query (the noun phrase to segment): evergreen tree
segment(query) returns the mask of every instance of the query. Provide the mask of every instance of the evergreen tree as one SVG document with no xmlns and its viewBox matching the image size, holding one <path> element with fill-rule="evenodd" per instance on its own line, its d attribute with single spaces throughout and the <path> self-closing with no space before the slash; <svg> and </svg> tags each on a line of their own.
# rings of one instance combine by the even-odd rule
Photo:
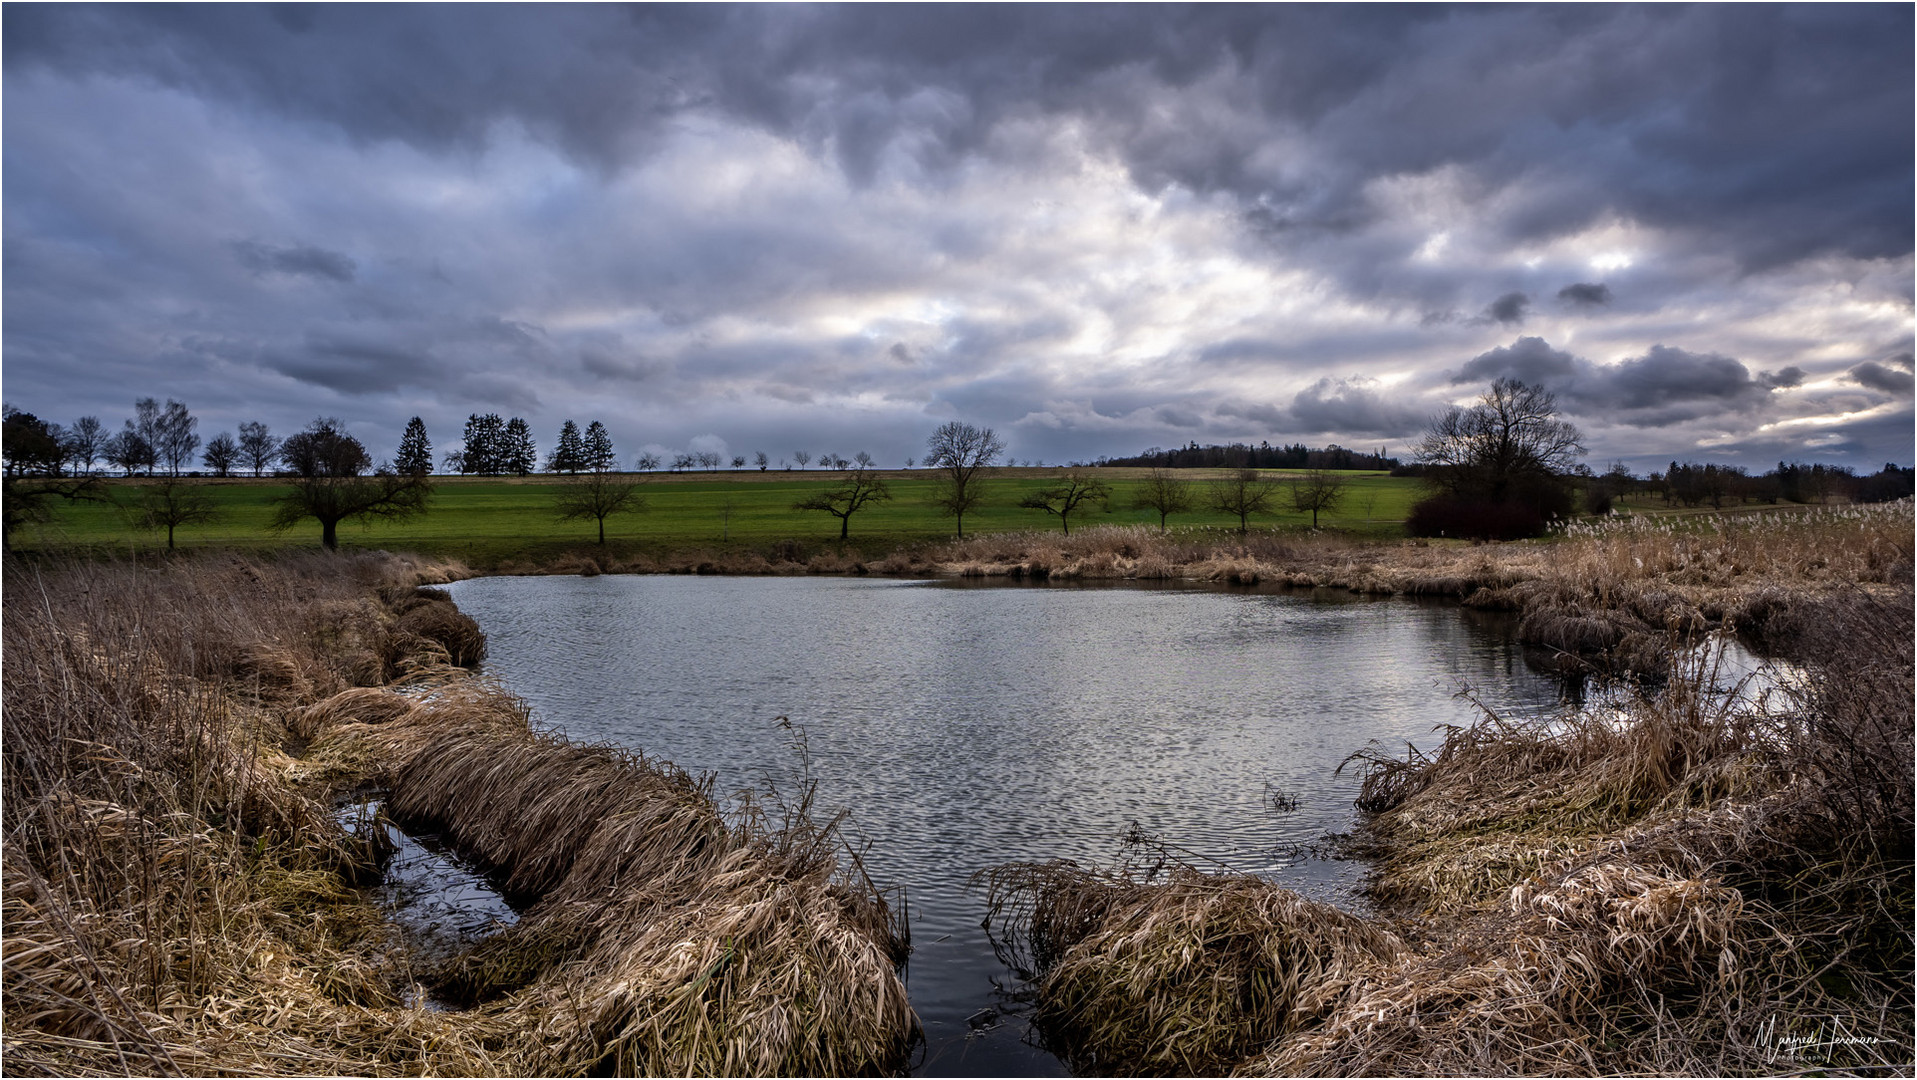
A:
<svg viewBox="0 0 1917 1080">
<path fill-rule="evenodd" d="M 502 471 L 513 475 L 524 476 L 529 475 L 538 469 L 538 460 L 535 443 L 528 423 L 523 418 L 513 417 L 506 425 L 504 433 Z"/>
<path fill-rule="evenodd" d="M 469 415 L 463 434 L 463 445 L 455 466 L 462 474 L 497 475 L 505 470 L 504 461 L 505 423 L 497 413 Z"/>
<path fill-rule="evenodd" d="M 564 423 L 555 448 L 547 461 L 546 468 L 547 472 L 575 474 L 585 468 L 584 447 L 579 430 L 575 421 L 568 419 Z"/>
<path fill-rule="evenodd" d="M 582 468 L 597 473 L 612 471 L 617 467 L 617 460 L 610 435 L 601 422 L 596 420 L 591 422 L 585 434 L 582 449 Z"/>
<path fill-rule="evenodd" d="M 396 472 L 405 475 L 422 476 L 430 474 L 433 469 L 432 449 L 422 419 L 416 416 L 409 420 L 404 431 L 394 463 Z"/>
</svg>

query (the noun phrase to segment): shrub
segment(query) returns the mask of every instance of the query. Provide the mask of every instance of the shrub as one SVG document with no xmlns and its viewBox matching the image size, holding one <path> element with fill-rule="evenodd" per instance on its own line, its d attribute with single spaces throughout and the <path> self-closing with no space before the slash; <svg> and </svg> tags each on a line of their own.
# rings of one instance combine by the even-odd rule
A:
<svg viewBox="0 0 1917 1080">
<path fill-rule="evenodd" d="M 1430 537 L 1458 537 L 1478 539 L 1509 540 L 1542 535 L 1546 530 L 1546 520 L 1536 509 L 1520 504 L 1470 501 L 1436 495 L 1414 505 L 1405 525 L 1408 535 Z"/>
</svg>

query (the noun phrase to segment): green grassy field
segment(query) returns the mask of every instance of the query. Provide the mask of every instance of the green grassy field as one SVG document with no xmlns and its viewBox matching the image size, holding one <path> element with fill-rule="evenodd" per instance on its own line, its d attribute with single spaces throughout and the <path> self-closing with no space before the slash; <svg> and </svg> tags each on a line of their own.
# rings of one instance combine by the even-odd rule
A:
<svg viewBox="0 0 1917 1080">
<path fill-rule="evenodd" d="M 789 540 L 809 546 L 837 545 L 840 521 L 827 513 L 795 511 L 792 504 L 837 484 L 839 473 L 807 472 L 648 474 L 642 477 L 646 510 L 607 519 L 607 546 L 616 553 L 751 549 Z M 393 548 L 462 559 L 481 567 L 513 560 L 541 560 L 597 546 L 593 522 L 557 522 L 551 508 L 560 477 L 439 479 L 427 514 L 402 522 L 341 523 L 341 547 Z M 178 529 L 177 546 L 318 546 L 320 529 L 312 519 L 281 535 L 267 529 L 272 503 L 289 489 L 275 480 L 196 480 L 220 508 L 218 521 Z M 953 522 L 929 503 L 935 479 L 929 470 L 883 472 L 894 499 L 859 511 L 850 519 L 850 546 L 867 553 L 952 537 Z M 117 504 L 56 504 L 51 522 L 23 527 L 13 541 L 23 551 L 79 546 L 147 549 L 165 545 L 165 534 L 135 530 Z M 1374 472 L 1349 472 L 1347 496 L 1335 511 L 1320 515 L 1320 526 L 1380 536 L 1395 535 L 1420 491 L 1417 481 Z M 1017 506 L 1021 498 L 1052 483 L 1062 469 L 996 469 L 983 478 L 985 502 L 964 518 L 967 534 L 1059 528 L 1056 516 Z M 1145 469 L 1099 469 L 1094 474 L 1113 488 L 1107 508 L 1083 508 L 1073 515 L 1073 528 L 1102 524 L 1159 524 L 1156 513 L 1131 507 Z M 1237 527 L 1237 518 L 1214 511 L 1197 511 L 1172 517 L 1172 526 Z M 1252 519 L 1254 528 L 1308 528 L 1309 516 L 1285 509 Z M 115 479 L 107 487 L 119 504 L 131 504 L 142 481 Z M 1181 470 L 1178 477 L 1199 482 L 1217 474 L 1206 470 Z"/>
</svg>

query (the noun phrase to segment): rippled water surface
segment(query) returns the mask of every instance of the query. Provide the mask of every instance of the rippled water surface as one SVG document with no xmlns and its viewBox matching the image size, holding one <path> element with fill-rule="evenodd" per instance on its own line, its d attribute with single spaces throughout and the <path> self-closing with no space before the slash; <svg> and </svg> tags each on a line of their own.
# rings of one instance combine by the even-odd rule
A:
<svg viewBox="0 0 1917 1080">
<path fill-rule="evenodd" d="M 1346 905 L 1361 867 L 1292 857 L 1284 845 L 1351 827 L 1357 777 L 1334 775 L 1341 760 L 1370 741 L 1432 743 L 1434 724 L 1470 722 L 1471 707 L 1454 695 L 1468 684 L 1492 707 L 1528 714 L 1556 704 L 1558 684 L 1526 669 L 1505 621 L 1448 605 L 1318 594 L 1230 592 L 1179 587 L 983 587 L 961 583 L 858 579 L 597 576 L 474 579 L 449 589 L 489 635 L 488 670 L 532 705 L 536 721 L 582 741 L 613 741 L 715 776 L 719 793 L 816 780 L 822 810 L 849 809 L 874 880 L 908 889 L 914 948 L 907 984 L 928 1036 L 919 1075 L 1055 1075 L 1063 1065 L 1030 1042 L 1014 1001 L 1015 977 L 996 960 L 981 928 L 985 898 L 965 883 L 974 872 L 1010 860 L 1064 858 L 1111 863 L 1124 855 L 1120 837 L 1133 824 L 1198 858 L 1257 873 Z M 990 1006 L 1007 1021 L 977 1033 L 965 1021 Z M 1295 795 L 1296 810 L 1273 811 L 1272 793 Z M 805 734 L 802 753 L 781 715 Z"/>
</svg>

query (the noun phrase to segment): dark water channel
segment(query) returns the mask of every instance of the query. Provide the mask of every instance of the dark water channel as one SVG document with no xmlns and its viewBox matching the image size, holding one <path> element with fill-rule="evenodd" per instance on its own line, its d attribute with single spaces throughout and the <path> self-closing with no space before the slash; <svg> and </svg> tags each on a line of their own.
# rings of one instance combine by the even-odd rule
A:
<svg viewBox="0 0 1917 1080">
<path fill-rule="evenodd" d="M 980 924 L 986 901 L 966 880 L 976 871 L 1008 861 L 1067 858 L 1111 864 L 1126 855 L 1122 837 L 1133 824 L 1196 859 L 1262 875 L 1347 907 L 1362 867 L 1301 856 L 1291 846 L 1352 825 L 1357 777 L 1334 775 L 1340 761 L 1370 741 L 1434 743 L 1433 726 L 1474 718 L 1456 692 L 1468 685 L 1490 706 L 1527 715 L 1557 704 L 1560 684 L 1527 668 L 1505 620 L 1453 606 L 1325 594 L 1225 591 L 1184 587 L 1002 586 L 862 579 L 597 576 L 474 579 L 449 589 L 489 635 L 488 671 L 532 705 L 535 720 L 580 741 L 612 741 L 717 777 L 718 793 L 816 783 L 820 811 L 847 809 L 873 879 L 908 890 L 914 950 L 906 980 L 927 1037 L 916 1075 L 1063 1075 L 1064 1067 L 1027 1035 L 1015 975 L 998 961 Z M 966 1021 L 990 1007 L 1002 1018 L 980 1030 Z M 1274 810 L 1273 794 L 1295 796 L 1296 809 Z M 449 926 L 492 916 L 446 914 Z M 805 734 L 802 750 L 781 715 Z"/>
</svg>

